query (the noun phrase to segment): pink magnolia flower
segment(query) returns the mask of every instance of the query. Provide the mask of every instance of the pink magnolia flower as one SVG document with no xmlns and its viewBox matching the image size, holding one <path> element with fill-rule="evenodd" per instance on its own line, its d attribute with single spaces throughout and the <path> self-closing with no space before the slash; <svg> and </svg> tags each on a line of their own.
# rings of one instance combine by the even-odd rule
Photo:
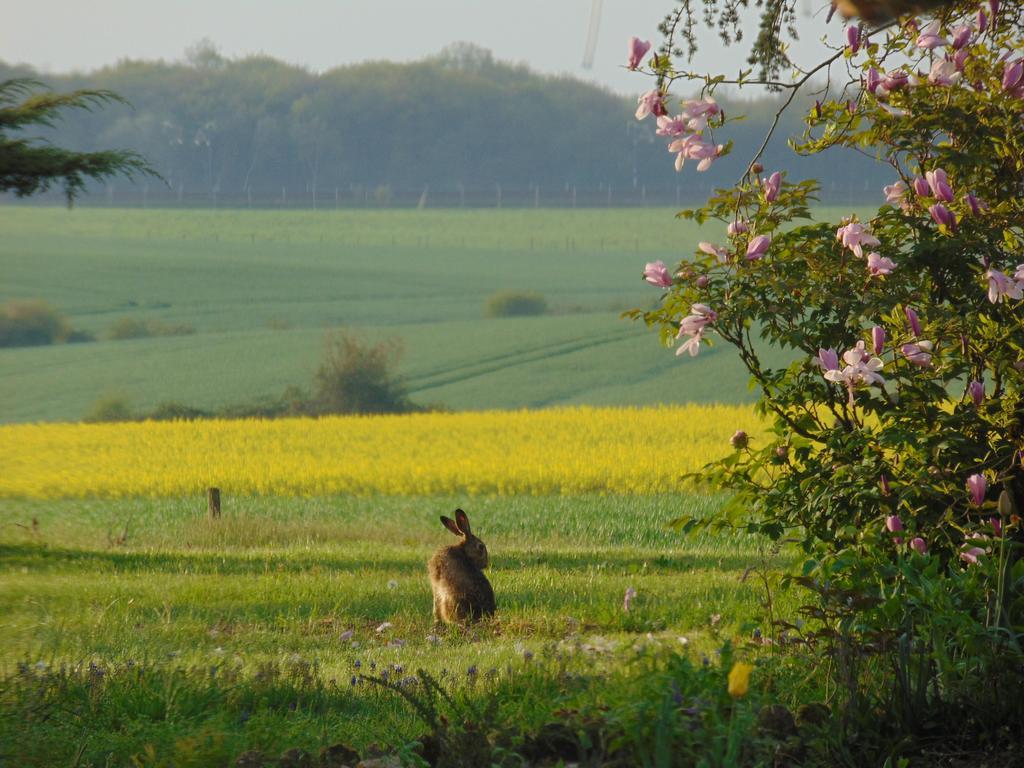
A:
<svg viewBox="0 0 1024 768">
<path fill-rule="evenodd" d="M 918 316 L 913 308 L 908 305 L 905 309 L 905 313 L 912 332 L 916 336 L 920 337 L 922 330 Z"/>
<path fill-rule="evenodd" d="M 709 255 L 715 256 L 719 263 L 724 264 L 728 262 L 728 252 L 723 248 L 716 246 L 711 243 L 703 241 L 698 244 L 699 250 Z"/>
<path fill-rule="evenodd" d="M 935 223 L 941 227 L 945 226 L 951 230 L 955 230 L 957 226 L 957 221 L 955 215 L 945 206 L 941 203 L 935 203 L 928 208 L 930 214 Z"/>
<path fill-rule="evenodd" d="M 774 202 L 777 198 L 779 193 L 781 182 L 781 173 L 776 170 L 768 179 L 763 182 L 763 189 L 766 202 Z"/>
<path fill-rule="evenodd" d="M 988 280 L 988 298 L 991 303 L 996 303 L 1010 299 L 1020 300 L 1024 294 L 1022 291 L 1023 286 L 1000 271 L 995 269 L 990 269 L 985 273 Z"/>
<path fill-rule="evenodd" d="M 905 195 L 908 190 L 907 185 L 901 180 L 891 185 L 887 185 L 882 189 L 886 197 L 886 202 L 892 205 L 902 207 L 905 202 Z"/>
<path fill-rule="evenodd" d="M 837 352 L 833 349 L 828 349 L 820 348 L 818 356 L 814 359 L 823 372 L 839 370 L 839 360 Z"/>
<path fill-rule="evenodd" d="M 730 439 L 730 444 L 737 449 L 742 449 L 747 447 L 749 440 L 747 433 L 742 430 L 737 430 Z"/>
<path fill-rule="evenodd" d="M 910 547 L 919 554 L 924 555 L 927 553 L 927 545 L 923 538 L 919 537 L 915 537 L 910 542 Z"/>
<path fill-rule="evenodd" d="M 934 85 L 941 86 L 951 86 L 956 84 L 962 78 L 962 73 L 958 71 L 954 62 L 950 60 L 938 60 L 933 63 L 928 76 L 928 82 Z"/>
<path fill-rule="evenodd" d="M 885 384 L 885 380 L 879 373 L 885 365 L 879 357 L 868 357 L 864 360 L 864 342 L 860 342 L 857 346 L 846 351 L 843 355 L 843 360 L 846 364 L 842 371 L 824 371 L 825 380 L 845 385 L 850 397 L 850 403 L 853 407 L 853 389 L 858 384 Z"/>
<path fill-rule="evenodd" d="M 973 26 L 965 23 L 953 30 L 953 37 L 951 44 L 954 49 L 959 51 L 971 42 L 974 32 Z"/>
<path fill-rule="evenodd" d="M 705 98 L 700 100 L 686 101 L 682 103 L 683 114 L 689 118 L 698 118 L 702 117 L 706 119 L 721 114 L 721 108 L 714 99 L 709 98 Z"/>
<path fill-rule="evenodd" d="M 996 517 L 991 517 L 989 521 L 993 529 L 994 534 L 996 538 L 1002 538 L 1002 524 L 1000 518 Z"/>
<path fill-rule="evenodd" d="M 727 230 L 728 235 L 732 236 L 739 234 L 749 232 L 748 222 L 744 220 L 735 220 L 728 225 Z"/>
<path fill-rule="evenodd" d="M 691 306 L 691 314 L 681 320 L 677 339 L 687 335 L 691 337 L 676 352 L 677 356 L 687 353 L 694 358 L 698 353 L 706 326 L 714 322 L 717 318 L 717 313 L 706 305 L 698 303 Z"/>
<path fill-rule="evenodd" d="M 629 41 L 628 69 L 635 70 L 642 64 L 644 56 L 651 47 L 650 40 L 640 40 L 638 37 L 632 36 Z"/>
<path fill-rule="evenodd" d="M 882 82 L 881 86 L 887 92 L 891 92 L 902 88 L 907 85 L 909 76 L 907 72 L 897 69 L 889 71 Z"/>
<path fill-rule="evenodd" d="M 680 356 L 687 352 L 691 357 L 695 357 L 699 352 L 703 336 L 703 330 L 693 335 L 684 343 L 680 346 L 676 353 L 676 356 Z"/>
<path fill-rule="evenodd" d="M 990 9 L 991 15 L 993 19 L 993 23 L 995 22 L 995 18 L 998 14 L 1000 6 L 1000 0 L 988 0 L 988 4 Z"/>
<path fill-rule="evenodd" d="M 905 344 L 901 346 L 901 352 L 909 362 L 920 367 L 930 367 L 932 360 L 932 355 L 933 343 L 927 340 L 919 340 L 918 342 Z"/>
<path fill-rule="evenodd" d="M 883 326 L 874 326 L 872 330 L 872 348 L 875 355 L 879 355 L 883 352 L 886 339 L 886 332 Z"/>
<path fill-rule="evenodd" d="M 915 193 L 919 196 L 928 196 L 930 193 L 930 187 L 926 179 L 922 177 L 916 177 L 913 181 L 913 186 Z"/>
<path fill-rule="evenodd" d="M 709 278 L 705 275 L 699 275 L 694 282 L 695 286 L 699 288 L 704 288 L 710 283 Z"/>
<path fill-rule="evenodd" d="M 907 109 L 898 108 L 886 103 L 880 101 L 879 104 L 880 108 L 888 115 L 899 118 L 908 116 L 910 113 Z"/>
<path fill-rule="evenodd" d="M 1012 97 L 1017 98 L 1024 98 L 1024 58 L 1019 58 L 1013 61 L 1005 63 L 1002 81 L 1002 89 Z"/>
<path fill-rule="evenodd" d="M 1016 266 L 1016 271 L 1014 275 L 1014 279 L 1020 282 L 1024 282 L 1024 264 L 1020 264 Z"/>
<path fill-rule="evenodd" d="M 940 31 L 940 20 L 934 20 L 922 30 L 916 41 L 916 46 L 920 48 L 929 49 L 933 49 L 940 46 L 944 46 L 949 44 L 948 40 L 941 36 Z"/>
<path fill-rule="evenodd" d="M 658 260 L 654 262 L 646 264 L 644 269 L 643 276 L 647 282 L 657 287 L 668 288 L 673 285 L 673 279 L 669 270 L 663 261 Z"/>
<path fill-rule="evenodd" d="M 653 113 L 656 117 L 668 114 L 664 103 L 665 99 L 665 95 L 655 88 L 641 95 L 638 99 L 638 107 L 635 114 L 636 120 L 642 120 Z"/>
<path fill-rule="evenodd" d="M 988 17 L 983 8 L 979 8 L 977 13 L 975 22 L 979 33 L 985 32 L 988 26 Z"/>
<path fill-rule="evenodd" d="M 746 258 L 749 260 L 758 260 L 766 253 L 771 243 L 771 237 L 768 235 L 758 235 L 751 239 L 746 250 Z"/>
<path fill-rule="evenodd" d="M 903 530 L 903 525 L 899 515 L 888 515 L 885 520 L 885 527 L 888 532 L 893 533 L 899 532 Z"/>
<path fill-rule="evenodd" d="M 953 192 L 948 182 L 947 174 L 942 168 L 926 172 L 925 176 L 928 184 L 933 196 L 940 201 L 948 202 L 952 202 L 954 198 Z"/>
<path fill-rule="evenodd" d="M 633 601 L 636 597 L 638 593 L 631 585 L 625 590 L 623 604 L 623 611 L 629 612 Z"/>
<path fill-rule="evenodd" d="M 867 265 L 871 276 L 882 276 L 890 274 L 895 269 L 896 265 L 891 259 L 882 256 L 876 252 L 872 252 L 867 255 Z"/>
<path fill-rule="evenodd" d="M 860 342 L 857 347 L 852 348 L 843 354 L 843 360 L 847 365 L 841 370 L 828 370 L 824 372 L 824 378 L 830 381 L 838 383 L 846 383 L 851 389 L 852 395 L 852 386 L 857 383 L 870 384 L 883 384 L 884 380 L 878 372 L 885 366 L 881 358 L 865 356 L 863 342 Z"/>
<path fill-rule="evenodd" d="M 851 54 L 855 54 L 859 51 L 861 43 L 861 37 L 859 27 L 855 26 L 849 26 L 846 30 L 847 47 Z"/>
<path fill-rule="evenodd" d="M 983 203 L 975 196 L 971 193 L 967 193 L 963 199 L 970 209 L 973 215 L 981 215 L 983 208 Z"/>
<path fill-rule="evenodd" d="M 857 257 L 863 257 L 863 246 L 875 246 L 880 245 L 880 241 L 871 234 L 870 231 L 858 222 L 850 222 L 845 225 L 837 229 L 837 239 L 841 242 L 843 246 L 852 250 Z"/>
<path fill-rule="evenodd" d="M 700 160 L 696 170 L 700 172 L 706 171 L 711 165 L 714 159 L 718 157 L 723 149 L 723 144 L 715 145 L 704 142 L 698 134 L 692 134 L 674 141 L 668 146 L 668 151 L 676 154 L 675 169 L 680 172 L 686 160 Z"/>
<path fill-rule="evenodd" d="M 967 393 L 971 398 L 975 406 L 980 406 L 984 399 L 985 391 L 983 382 L 976 380 L 972 380 L 967 387 Z"/>
<path fill-rule="evenodd" d="M 985 554 L 985 550 L 979 547 L 967 547 L 965 544 L 965 548 L 960 553 L 960 559 L 969 564 L 973 565 L 978 563 L 978 558 Z"/>
<path fill-rule="evenodd" d="M 865 86 L 866 90 L 874 95 L 878 95 L 877 91 L 882 84 L 882 75 L 874 66 L 870 66 L 865 79 Z"/>
<path fill-rule="evenodd" d="M 952 60 L 955 68 L 958 73 L 963 73 L 965 68 L 966 60 L 970 57 L 971 53 L 970 48 L 962 48 L 964 49 L 957 50 L 953 56 Z"/>
<path fill-rule="evenodd" d="M 983 474 L 977 473 L 968 477 L 966 484 L 972 503 L 976 506 L 981 506 L 984 502 L 987 489 L 987 480 Z"/>
<path fill-rule="evenodd" d="M 859 362 L 864 363 L 868 362 L 872 355 L 867 351 L 865 343 L 863 340 L 859 340 L 848 352 L 844 354 L 844 359 L 848 358 L 851 360 L 858 356 L 859 356 Z"/>
<path fill-rule="evenodd" d="M 680 115 L 673 117 L 666 115 L 657 116 L 657 122 L 656 135 L 666 137 L 676 137 L 685 135 L 689 130 L 687 125 L 688 121 L 684 116 Z"/>
</svg>

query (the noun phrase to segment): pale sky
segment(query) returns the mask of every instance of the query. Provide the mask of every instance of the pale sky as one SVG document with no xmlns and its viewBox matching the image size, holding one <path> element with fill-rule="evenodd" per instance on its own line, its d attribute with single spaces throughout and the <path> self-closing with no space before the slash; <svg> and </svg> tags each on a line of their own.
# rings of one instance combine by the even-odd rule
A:
<svg viewBox="0 0 1024 768">
<path fill-rule="evenodd" d="M 451 42 L 466 41 L 491 49 L 499 60 L 524 62 L 542 73 L 575 75 L 627 94 L 645 89 L 643 79 L 624 71 L 626 44 L 631 34 L 657 41 L 657 26 L 664 14 L 676 7 L 675 0 L 604 0 L 594 67 L 588 71 L 581 66 L 593 0 L 280 0 L 12 0 L 6 7 L 0 34 L 0 61 L 29 64 L 45 72 L 88 71 L 124 58 L 181 60 L 187 47 L 208 37 L 224 55 L 232 58 L 259 52 L 318 71 L 371 59 L 414 60 L 436 53 Z M 733 74 L 739 69 L 746 48 L 725 48 L 709 31 L 697 67 Z M 827 0 L 800 0 L 801 49 L 819 51 Z M 839 41 L 842 33 L 836 18 L 829 26 L 829 39 Z"/>
</svg>

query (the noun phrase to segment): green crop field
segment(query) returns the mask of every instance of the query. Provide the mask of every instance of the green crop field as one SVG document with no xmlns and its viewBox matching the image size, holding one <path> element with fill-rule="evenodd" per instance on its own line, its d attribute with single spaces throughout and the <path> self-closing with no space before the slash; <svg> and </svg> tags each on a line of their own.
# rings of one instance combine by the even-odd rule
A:
<svg viewBox="0 0 1024 768">
<path fill-rule="evenodd" d="M 202 211 L 65 209 L 0 206 L 0 300 L 43 298 L 66 315 L 75 329 L 96 334 L 96 342 L 0 350 L 0 420 L 79 420 L 99 397 L 120 396 L 141 413 L 166 400 L 211 409 L 278 395 L 288 385 L 307 386 L 318 362 L 326 329 L 346 326 L 372 339 L 399 338 L 405 350 L 399 365 L 414 402 L 457 409 L 537 407 L 560 404 L 635 405 L 700 401 L 738 402 L 750 399 L 742 366 L 720 348 L 706 349 L 697 360 L 679 360 L 642 326 L 619 318 L 623 309 L 654 304 L 659 292 L 640 280 L 644 262 L 661 259 L 669 263 L 691 254 L 702 234 L 694 224 L 675 219 L 669 210 L 307 211 Z M 484 318 L 486 298 L 503 290 L 535 291 L 546 297 L 550 312 L 540 317 Z M 113 341 L 105 338 L 114 323 L 126 319 L 192 326 L 194 334 Z M 722 237 L 709 226 L 703 237 Z"/>
</svg>

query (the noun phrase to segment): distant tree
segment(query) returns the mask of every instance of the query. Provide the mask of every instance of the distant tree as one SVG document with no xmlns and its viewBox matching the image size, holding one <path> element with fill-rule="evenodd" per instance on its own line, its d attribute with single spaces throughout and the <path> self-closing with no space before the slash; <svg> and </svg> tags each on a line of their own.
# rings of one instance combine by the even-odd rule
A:
<svg viewBox="0 0 1024 768">
<path fill-rule="evenodd" d="M 323 359 L 315 375 L 315 393 L 310 410 L 320 414 L 352 414 L 397 413 L 416 410 L 407 398 L 404 386 L 397 380 L 393 369 L 400 354 L 400 348 L 396 342 L 367 343 L 351 332 L 339 331 L 328 334 Z"/>
<path fill-rule="evenodd" d="M 89 110 L 111 103 L 126 103 L 120 96 L 108 90 L 78 90 L 70 93 L 36 92 L 46 86 L 37 81 L 26 77 L 0 82 L 0 191 L 13 191 L 19 198 L 48 190 L 53 183 L 62 183 L 69 206 L 84 187 L 86 179 L 103 179 L 116 175 L 158 175 L 140 154 L 129 151 L 76 152 L 55 146 L 42 139 L 11 134 L 33 126 L 53 127 L 61 112 L 69 108 Z"/>
</svg>

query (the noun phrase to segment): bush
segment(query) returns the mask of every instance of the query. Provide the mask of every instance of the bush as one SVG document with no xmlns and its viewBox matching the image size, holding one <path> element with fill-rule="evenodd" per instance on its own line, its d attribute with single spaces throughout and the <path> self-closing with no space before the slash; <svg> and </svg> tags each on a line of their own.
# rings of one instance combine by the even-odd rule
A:
<svg viewBox="0 0 1024 768">
<path fill-rule="evenodd" d="M 387 413 L 407 412 L 416 409 L 408 400 L 403 386 L 395 379 L 394 368 L 401 354 L 400 345 L 394 340 L 371 345 L 346 330 L 328 334 L 323 359 L 315 375 L 315 394 L 309 406 L 311 412 L 320 414 Z"/>
<path fill-rule="evenodd" d="M 174 401 L 168 401 L 157 405 L 156 407 L 146 418 L 159 421 L 190 420 L 208 418 L 212 415 L 207 411 L 190 406 Z"/>
<path fill-rule="evenodd" d="M 548 310 L 547 303 L 543 296 L 534 292 L 506 291 L 494 294 L 488 298 L 485 307 L 485 315 L 490 318 L 544 315 Z"/>
<path fill-rule="evenodd" d="M 695 357 L 712 334 L 735 349 L 761 393 L 758 408 L 773 421 L 770 439 L 752 440 L 737 432 L 733 453 L 693 477 L 733 492 L 720 516 L 676 521 L 689 532 L 734 528 L 800 543 L 802 558 L 791 581 L 811 591 L 802 612 L 816 620 L 800 640 L 824 653 L 845 721 L 902 744 L 915 735 L 956 734 L 977 740 L 1020 739 L 1024 704 L 1014 693 L 1024 681 L 1024 468 L 1021 457 L 1024 404 L 1024 148 L 1019 129 L 1024 96 L 1024 34 L 1020 10 L 991 5 L 992 23 L 973 4 L 957 3 L 922 30 L 910 18 L 861 44 L 862 29 L 850 23 L 844 57 L 850 80 L 840 98 L 817 102 L 794 149 L 808 156 L 841 147 L 874 153 L 892 169 L 892 183 L 878 192 L 878 213 L 862 222 L 855 214 L 833 223 L 809 222 L 819 184 L 766 172 L 756 163 L 735 187 L 717 191 L 704 207 L 680 215 L 706 225 L 712 242 L 694 243 L 695 257 L 676 265 L 648 263 L 644 277 L 664 292 L 656 311 L 633 311 L 679 352 Z M 679 159 L 699 153 L 707 163 L 729 146 L 703 143 L 704 122 L 677 123 Z M 688 102 L 682 113 L 709 115 L 714 129 L 728 122 L 712 101 Z M 760 354 L 767 345 L 788 352 L 791 365 L 773 368 Z"/>
<path fill-rule="evenodd" d="M 133 418 L 129 404 L 125 397 L 118 395 L 112 395 L 99 398 L 93 405 L 83 420 L 91 423 L 132 421 Z"/>
<path fill-rule="evenodd" d="M 67 340 L 72 332 L 65 318 L 46 302 L 40 299 L 16 300 L 7 302 L 0 311 L 0 347 L 13 347 L 46 345 Z"/>
<path fill-rule="evenodd" d="M 194 327 L 188 324 L 169 324 L 154 320 L 144 321 L 140 319 L 131 317 L 125 317 L 115 322 L 110 328 L 106 337 L 112 340 L 122 340 L 166 336 L 190 335 L 195 333 Z"/>
</svg>

